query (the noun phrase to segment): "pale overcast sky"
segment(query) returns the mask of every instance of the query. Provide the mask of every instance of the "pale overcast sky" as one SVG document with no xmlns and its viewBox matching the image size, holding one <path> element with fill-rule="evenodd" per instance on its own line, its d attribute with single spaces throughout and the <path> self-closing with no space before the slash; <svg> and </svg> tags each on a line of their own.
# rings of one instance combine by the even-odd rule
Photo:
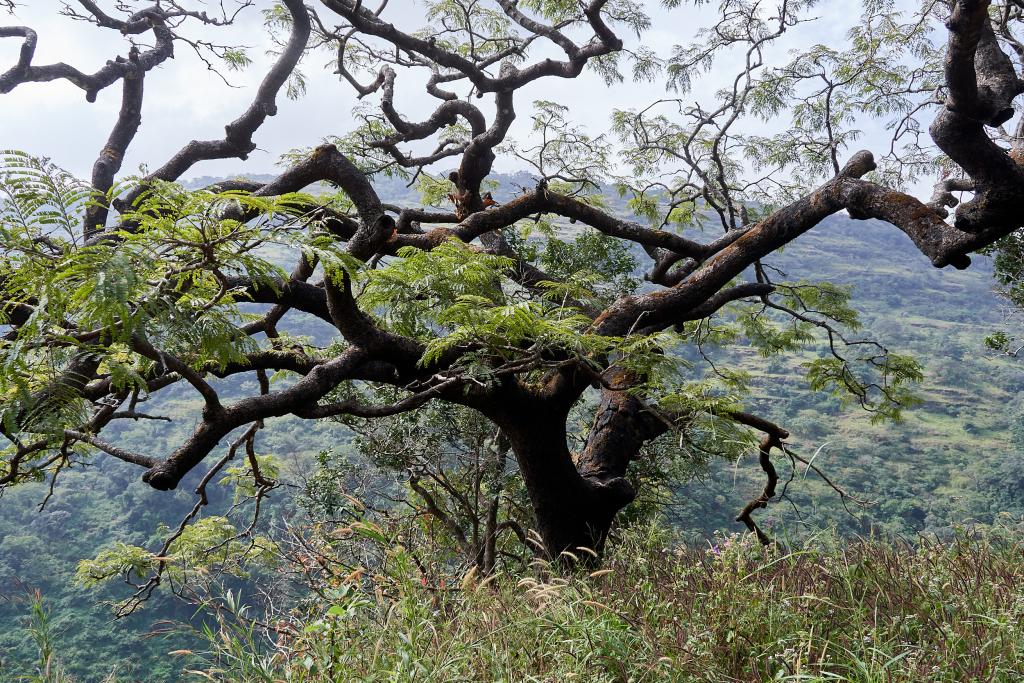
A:
<svg viewBox="0 0 1024 683">
<path fill-rule="evenodd" d="M 177 44 L 176 56 L 147 76 L 142 127 L 128 154 L 122 173 L 135 171 L 142 162 L 155 169 L 190 139 L 222 138 L 224 125 L 244 111 L 269 59 L 264 53 L 269 45 L 259 12 L 252 7 L 232 31 L 207 35 L 219 41 L 246 44 L 256 62 L 248 70 L 228 76 L 237 87 L 230 88 L 200 63 L 186 45 Z M 120 99 L 120 88 L 116 85 L 103 90 L 94 105 L 86 102 L 82 91 L 63 80 L 49 83 L 25 84 L 0 97 L 0 149 L 17 149 L 49 157 L 62 166 L 85 178 L 115 119 Z M 289 148 L 315 146 L 324 136 L 345 133 L 353 127 L 352 108 L 357 102 L 351 87 L 322 66 L 327 57 L 317 56 L 302 67 L 308 78 L 308 93 L 297 102 L 280 98 L 278 115 L 268 120 L 255 136 L 259 148 L 246 163 L 236 159 L 202 163 L 193 168 L 186 177 L 274 172 L 277 158 Z M 40 33 L 34 64 L 65 61 L 89 73 L 116 55 L 127 53 L 127 43 L 118 33 L 59 16 L 59 0 L 22 0 L 13 18 L 0 13 L 0 25 L 25 24 Z M 572 118 L 594 134 L 607 130 L 611 109 L 642 105 L 666 95 L 663 83 L 625 83 L 609 88 L 595 75 L 588 72 L 577 80 L 545 79 L 522 90 L 517 97 L 519 116 L 511 135 L 515 139 L 527 138 L 530 101 L 547 98 L 570 105 Z M 655 27 L 643 36 L 643 43 L 666 56 L 674 45 L 687 42 L 697 26 L 706 23 L 715 13 L 708 5 L 664 11 L 658 2 L 649 0 Z M 835 44 L 842 40 L 851 20 L 850 3 L 832 0 L 815 8 L 820 20 L 788 32 L 773 53 L 784 56 L 787 49 L 813 41 Z M 399 73 L 398 105 L 408 119 L 422 119 L 438 102 L 423 93 L 419 85 L 403 88 Z M 421 15 L 422 5 L 414 0 L 391 0 L 386 17 L 398 23 L 397 18 Z M 0 73 L 16 62 L 21 39 L 0 39 Z M 712 78 L 690 95 L 696 100 L 711 87 L 721 87 Z M 112 12 L 114 0 L 100 0 L 99 5 Z M 861 143 L 870 146 L 875 135 L 869 134 Z M 256 0 L 259 7 L 269 6 L 271 0 Z M 203 0 L 194 0 L 191 5 L 204 6 Z"/>
</svg>

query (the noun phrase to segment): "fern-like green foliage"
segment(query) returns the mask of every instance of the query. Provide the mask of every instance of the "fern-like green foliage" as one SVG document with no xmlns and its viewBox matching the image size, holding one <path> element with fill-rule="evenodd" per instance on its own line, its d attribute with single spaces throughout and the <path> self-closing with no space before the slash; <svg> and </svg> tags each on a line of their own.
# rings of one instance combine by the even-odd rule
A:
<svg viewBox="0 0 1024 683">
<path fill-rule="evenodd" d="M 407 247 L 398 251 L 399 258 L 380 269 L 367 272 L 366 287 L 359 300 L 366 310 L 374 311 L 383 323 L 396 332 L 426 340 L 433 338 L 452 317 L 452 307 L 464 307 L 468 296 L 484 307 L 503 304 L 507 299 L 502 283 L 514 264 L 509 258 L 482 253 L 456 240 L 450 240 L 430 251 Z"/>
<path fill-rule="evenodd" d="M 143 375 L 167 371 L 162 361 L 144 357 L 134 351 L 134 341 L 139 339 L 201 371 L 242 360 L 257 344 L 239 329 L 249 315 L 242 310 L 247 295 L 230 287 L 232 276 L 243 276 L 260 285 L 273 287 L 286 275 L 278 262 L 282 250 L 296 252 L 305 246 L 307 229 L 298 223 L 310 197 L 290 195 L 267 199 L 235 192 L 189 191 L 170 183 L 151 182 L 133 208 L 121 214 L 119 228 L 84 243 L 81 228 L 85 210 L 92 198 L 88 187 L 47 160 L 7 151 L 0 160 L 0 245 L 5 255 L 0 272 L 7 303 L 0 310 L 0 323 L 19 315 L 19 324 L 0 341 L 0 395 L 3 399 L 2 421 L 9 435 L 38 435 L 61 442 L 64 428 L 77 428 L 89 420 L 88 407 L 78 396 L 76 370 L 84 362 L 94 362 L 101 377 L 109 377 L 114 391 L 144 389 Z"/>
<path fill-rule="evenodd" d="M 225 467 L 223 477 L 219 480 L 219 484 L 226 487 L 232 487 L 236 504 L 245 499 L 250 499 L 257 495 L 257 487 L 252 466 L 247 462 L 243 462 L 236 465 Z M 280 468 L 281 464 L 279 458 L 271 454 L 255 455 L 255 460 L 261 477 L 265 480 L 276 480 L 280 475 Z"/>
<path fill-rule="evenodd" d="M 381 269 L 366 272 L 360 303 L 390 329 L 425 341 L 426 349 L 421 362 L 429 366 L 454 349 L 462 351 L 458 367 L 487 375 L 499 369 L 540 367 L 548 351 L 594 360 L 615 357 L 624 366 L 648 371 L 664 363 L 665 335 L 633 336 L 621 339 L 590 333 L 591 319 L 564 301 L 567 294 L 580 294 L 580 290 L 566 291 L 561 285 L 553 286 L 547 297 L 533 298 L 509 282 L 510 271 L 516 266 L 513 259 L 484 253 L 453 239 L 428 252 L 410 247 L 399 250 L 399 258 Z M 593 253 L 585 237 L 578 253 Z M 570 266 L 564 253 L 550 258 Z"/>
<path fill-rule="evenodd" d="M 169 547 L 166 555 L 159 556 L 141 547 L 120 542 L 104 549 L 93 558 L 80 561 L 75 572 L 75 581 L 85 588 L 94 588 L 109 581 L 124 578 L 147 579 L 161 561 L 166 563 L 168 577 L 177 581 L 190 571 L 215 568 L 219 571 L 245 577 L 247 567 L 270 565 L 275 561 L 276 546 L 272 541 L 262 536 L 242 537 L 233 523 L 223 516 L 209 516 L 197 520 L 185 527 Z"/>
</svg>

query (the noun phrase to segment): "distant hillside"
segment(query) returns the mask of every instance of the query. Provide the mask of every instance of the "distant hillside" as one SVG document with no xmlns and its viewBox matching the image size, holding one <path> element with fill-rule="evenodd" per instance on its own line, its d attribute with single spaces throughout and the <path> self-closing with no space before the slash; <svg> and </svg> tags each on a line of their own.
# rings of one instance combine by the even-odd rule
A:
<svg viewBox="0 0 1024 683">
<path fill-rule="evenodd" d="M 420 204 L 421 198 L 415 184 L 410 186 L 409 181 L 396 177 L 376 176 L 371 182 L 382 201 L 400 205 L 411 205 Z M 526 189 L 533 189 L 537 182 L 536 177 L 524 172 L 500 173 L 489 175 L 487 182 L 496 184 L 493 194 L 495 199 L 501 202 L 511 199 Z M 198 189 L 210 186 L 228 179 L 242 179 L 254 182 L 265 183 L 272 181 L 276 176 L 271 174 L 240 174 L 236 176 L 215 177 L 211 176 L 200 176 L 183 181 L 183 186 L 189 189 Z M 625 210 L 625 201 L 609 188 L 605 193 L 610 205 L 620 210 Z M 326 190 L 328 185 L 321 183 L 312 187 L 309 191 Z M 442 177 L 447 175 L 448 170 L 436 174 Z"/>
<path fill-rule="evenodd" d="M 1019 520 L 1024 512 L 1024 467 L 1020 432 L 1024 365 L 985 350 L 983 339 L 1000 321 L 1001 302 L 992 292 L 991 261 L 976 255 L 969 270 L 934 269 L 903 233 L 884 223 L 835 216 L 769 260 L 792 278 L 820 279 L 853 286 L 853 305 L 861 312 L 864 329 L 856 336 L 876 339 L 893 351 L 913 354 L 925 366 L 926 380 L 918 392 L 924 403 L 908 411 L 904 424 L 871 425 L 867 415 L 852 408 L 840 413 L 833 398 L 810 392 L 799 378 L 798 359 L 764 360 L 749 354 L 742 364 L 758 378 L 753 408 L 789 428 L 797 451 L 809 456 L 822 449 L 815 462 L 851 493 L 875 501 L 875 505 L 848 515 L 833 493 L 800 467 L 789 491 L 807 525 L 835 524 L 845 533 L 867 533 L 873 529 L 911 537 L 920 532 L 945 532 L 958 523 Z M 679 523 L 705 535 L 716 529 L 736 529 L 730 516 L 739 501 L 755 496 L 763 482 L 753 459 L 734 468 L 719 463 L 708 482 L 696 482 L 681 490 L 681 506 L 675 509 Z M 797 511 L 783 502 L 762 513 L 762 518 L 775 518 L 791 532 L 800 527 Z M 730 503 L 725 509 L 713 503 L 725 499 Z M 785 478 L 788 464 L 779 470 Z"/>
</svg>

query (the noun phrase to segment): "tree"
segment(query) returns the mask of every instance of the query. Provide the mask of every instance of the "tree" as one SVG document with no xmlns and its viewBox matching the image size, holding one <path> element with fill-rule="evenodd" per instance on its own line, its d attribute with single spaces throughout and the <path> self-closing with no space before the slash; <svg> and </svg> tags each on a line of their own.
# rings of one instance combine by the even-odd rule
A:
<svg viewBox="0 0 1024 683">
<path fill-rule="evenodd" d="M 439 402 L 465 407 L 489 420 L 514 453 L 547 554 L 602 546 L 614 518 L 638 493 L 627 475 L 648 446 L 664 435 L 699 451 L 726 449 L 750 429 L 765 434 L 758 452 L 769 483 L 739 518 L 761 535 L 751 514 L 776 493 L 772 450 L 789 453 L 786 429 L 742 409 L 743 376 L 707 361 L 706 348 L 744 338 L 766 355 L 794 350 L 820 333 L 827 344 L 806 369 L 812 389 L 832 389 L 881 418 L 898 417 L 918 365 L 874 342 L 843 336 L 858 323 L 841 287 L 788 280 L 762 260 L 834 214 L 886 221 L 907 235 L 936 267 L 968 268 L 969 255 L 1021 227 L 1021 133 L 1006 133 L 1022 83 L 1019 2 L 931 2 L 903 15 L 890 3 L 869 0 L 843 46 L 808 45 L 782 64 L 765 63 L 774 42 L 809 19 L 813 1 L 695 3 L 709 26 L 669 55 L 654 55 L 639 39 L 652 22 L 633 0 L 431 0 L 424 5 L 422 31 L 398 29 L 395 7 L 370 8 L 358 0 L 283 0 L 264 9 L 278 53 L 249 106 L 218 139 L 190 141 L 156 170 L 117 182 L 121 160 L 139 130 L 146 76 L 185 44 L 233 68 L 249 63 L 244 51 L 193 37 L 233 23 L 237 14 L 208 15 L 183 2 L 121 3 L 109 12 L 92 0 L 64 3 L 63 12 L 117 35 L 152 39 L 90 74 L 68 64 L 35 64 L 36 33 L 28 27 L 0 27 L 0 37 L 22 38 L 20 57 L 0 78 L 3 94 L 62 78 L 94 98 L 99 90 L 120 84 L 122 109 L 86 184 L 45 161 L 9 153 L 3 172 L 3 349 L 4 433 L 11 443 L 0 464 L 2 485 L 51 476 L 101 453 L 138 465 L 150 487 L 172 490 L 230 437 L 235 445 L 209 468 L 205 483 L 245 444 L 256 488 L 267 487 L 253 444 L 263 421 L 287 414 L 310 420 L 389 417 Z M 359 107 L 354 131 L 290 158 L 288 168 L 268 184 L 232 180 L 194 192 L 173 184 L 204 160 L 247 157 L 266 118 L 276 113 L 281 92 L 301 95 L 300 59 L 327 50 L 341 79 L 378 107 Z M 628 65 L 635 79 L 666 78 L 667 96 L 650 105 L 616 111 L 610 134 L 593 138 L 573 125 L 566 103 L 536 102 L 532 141 L 521 145 L 507 139 L 523 89 L 539 80 L 572 80 L 589 68 L 612 83 Z M 193 434 L 164 454 L 133 453 L 103 438 L 104 428 L 120 419 L 143 419 L 142 400 L 175 384 L 188 384 L 205 403 Z M 532 166 L 536 183 L 495 205 L 487 180 L 500 153 Z M 892 140 L 884 157 L 847 152 L 864 115 L 891 122 Z M 383 204 L 369 179 L 384 175 L 417 182 L 425 207 Z M 437 105 L 432 112 L 399 113 L 395 86 L 421 75 Z M 338 337 L 321 348 L 286 331 L 306 315 L 330 324 Z M 714 64 L 736 69 L 704 103 L 690 104 L 691 89 Z M 255 376 L 258 392 L 227 402 L 214 378 Z M 638 218 L 626 220 L 602 204 L 600 189 L 611 182 Z M 942 175 L 926 203 L 904 191 L 938 169 Z M 643 287 L 624 268 L 637 253 L 649 260 Z M 777 135 L 758 134 L 767 119 L 789 122 Z M 568 421 L 574 408 L 590 414 L 582 431 Z M 721 227 L 711 240 L 697 234 L 701 226 Z M 295 259 L 290 273 L 278 264 L 283 254 Z M 929 143 L 920 122 L 932 117 Z M 302 193 L 319 182 L 330 192 Z"/>
<path fill-rule="evenodd" d="M 520 523 L 526 505 L 513 468 L 509 444 L 489 420 L 468 408 L 432 402 L 415 411 L 369 420 L 349 419 L 347 423 L 357 435 L 355 447 L 366 462 L 377 467 L 385 477 L 396 474 L 407 476 L 409 492 L 399 499 L 427 529 L 432 539 L 450 555 L 473 567 L 483 576 L 492 574 L 503 555 L 518 559 L 518 554 L 505 549 L 507 536 L 515 538 L 521 546 L 529 547 L 527 532 Z M 321 465 L 306 486 L 307 496 L 314 508 L 312 518 L 332 518 L 350 504 L 351 489 L 346 484 L 345 470 L 353 467 L 345 458 L 336 464 L 331 454 L 323 454 Z M 395 392 L 390 386 L 382 402 L 390 402 Z M 379 489 L 380 476 L 375 476 L 369 485 Z"/>
</svg>

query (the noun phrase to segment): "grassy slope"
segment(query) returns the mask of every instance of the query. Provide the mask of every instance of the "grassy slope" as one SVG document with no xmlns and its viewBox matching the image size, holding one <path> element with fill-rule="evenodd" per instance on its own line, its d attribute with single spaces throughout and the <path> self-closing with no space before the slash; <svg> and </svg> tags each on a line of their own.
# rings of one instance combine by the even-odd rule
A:
<svg viewBox="0 0 1024 683">
<path fill-rule="evenodd" d="M 712 548 L 675 547 L 663 532 L 635 529 L 617 541 L 602 571 L 564 575 L 536 565 L 522 577 L 502 577 L 485 588 L 470 575 L 447 585 L 423 585 L 413 563 L 396 549 L 390 570 L 367 577 L 360 586 L 337 591 L 297 624 L 298 637 L 269 657 L 253 658 L 239 639 L 216 637 L 207 672 L 239 682 L 285 680 L 301 683 L 364 681 L 438 683 L 481 681 L 587 681 L 591 683 L 719 683 L 757 681 L 888 683 L 1019 681 L 1024 662 L 1022 616 L 1024 600 L 1020 542 L 960 537 L 946 544 L 843 543 L 828 534 L 791 549 L 760 549 L 751 537 L 734 537 Z"/>
</svg>

